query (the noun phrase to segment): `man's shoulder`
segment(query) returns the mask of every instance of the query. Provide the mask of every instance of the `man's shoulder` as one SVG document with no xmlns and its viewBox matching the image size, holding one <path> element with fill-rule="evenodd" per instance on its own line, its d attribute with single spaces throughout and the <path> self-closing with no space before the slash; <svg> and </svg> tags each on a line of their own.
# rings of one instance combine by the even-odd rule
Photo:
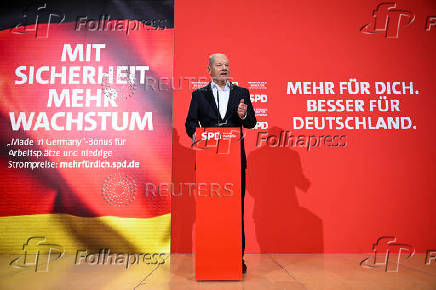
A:
<svg viewBox="0 0 436 290">
<path fill-rule="evenodd" d="M 202 94 L 206 93 L 209 90 L 210 86 L 210 82 L 209 84 L 203 87 L 199 88 L 195 90 L 194 90 L 192 94 L 195 95 Z"/>
<path fill-rule="evenodd" d="M 232 85 L 231 89 L 245 93 L 245 92 L 247 93 L 250 91 L 247 88 L 239 86 L 239 85 L 233 83 L 230 85 Z"/>
<path fill-rule="evenodd" d="M 207 91 L 211 89 L 211 83 L 207 83 L 209 84 L 205 86 L 197 89 L 193 91 L 193 95 L 205 94 Z M 244 93 L 249 93 L 249 90 L 246 88 L 242 87 L 237 84 L 233 83 L 230 84 L 230 89 L 233 90 Z"/>
</svg>

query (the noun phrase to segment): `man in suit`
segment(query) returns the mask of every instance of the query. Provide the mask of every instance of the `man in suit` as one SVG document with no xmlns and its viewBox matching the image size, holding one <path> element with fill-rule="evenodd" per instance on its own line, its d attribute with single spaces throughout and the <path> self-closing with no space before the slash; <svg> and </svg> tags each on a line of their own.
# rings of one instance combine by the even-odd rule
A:
<svg viewBox="0 0 436 290">
<path fill-rule="evenodd" d="M 196 136 L 195 132 L 197 127 L 239 127 L 243 137 L 242 127 L 249 128 L 254 128 L 257 123 L 254 110 L 251 103 L 248 89 L 237 86 L 230 82 L 230 71 L 228 58 L 223 54 L 218 53 L 210 55 L 209 60 L 208 71 L 212 79 L 208 85 L 193 92 L 189 109 L 185 124 L 187 134 L 195 144 Z M 245 247 L 244 216 L 245 179 L 246 175 L 245 172 L 247 165 L 244 144 L 244 138 L 241 136 L 241 188 L 242 210 L 242 255 L 244 255 Z M 243 273 L 245 273 L 247 268 L 243 259 L 242 260 Z"/>
</svg>

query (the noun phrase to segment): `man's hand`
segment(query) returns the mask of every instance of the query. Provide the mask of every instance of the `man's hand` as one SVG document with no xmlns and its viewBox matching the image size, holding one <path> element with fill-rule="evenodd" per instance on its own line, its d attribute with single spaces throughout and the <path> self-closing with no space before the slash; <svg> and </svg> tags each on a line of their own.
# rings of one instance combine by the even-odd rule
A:
<svg viewBox="0 0 436 290">
<path fill-rule="evenodd" d="M 239 117 L 242 119 L 245 118 L 247 111 L 247 106 L 244 102 L 244 99 L 241 99 L 239 104 L 237 112 Z"/>
<path fill-rule="evenodd" d="M 194 132 L 192 136 L 192 143 L 194 144 L 196 140 L 196 132 Z"/>
</svg>

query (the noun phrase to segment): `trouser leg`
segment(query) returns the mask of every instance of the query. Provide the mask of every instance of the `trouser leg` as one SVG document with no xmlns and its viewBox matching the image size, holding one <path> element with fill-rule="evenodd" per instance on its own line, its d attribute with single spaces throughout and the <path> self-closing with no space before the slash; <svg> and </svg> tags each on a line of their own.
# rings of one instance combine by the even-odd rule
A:
<svg viewBox="0 0 436 290">
<path fill-rule="evenodd" d="M 244 209 L 245 191 L 245 180 L 246 182 L 245 170 L 243 167 L 241 170 L 241 192 L 242 210 L 242 256 L 244 256 L 245 248 L 245 238 L 244 221 Z"/>
</svg>

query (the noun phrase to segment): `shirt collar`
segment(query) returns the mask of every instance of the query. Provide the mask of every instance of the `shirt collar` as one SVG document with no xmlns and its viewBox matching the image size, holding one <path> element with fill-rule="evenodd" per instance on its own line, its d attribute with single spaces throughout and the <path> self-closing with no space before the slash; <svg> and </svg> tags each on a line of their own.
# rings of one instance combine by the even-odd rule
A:
<svg viewBox="0 0 436 290">
<path fill-rule="evenodd" d="M 213 81 L 211 81 L 211 88 L 213 89 L 217 89 L 224 90 L 225 91 L 230 90 L 230 83 L 227 79 L 225 87 L 222 89 L 221 88 L 220 86 Z"/>
</svg>

